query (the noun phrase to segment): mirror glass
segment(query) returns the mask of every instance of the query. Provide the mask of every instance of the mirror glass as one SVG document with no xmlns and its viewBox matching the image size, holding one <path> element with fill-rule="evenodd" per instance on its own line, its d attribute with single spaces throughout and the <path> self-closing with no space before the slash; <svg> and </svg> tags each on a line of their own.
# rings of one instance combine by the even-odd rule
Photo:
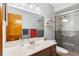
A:
<svg viewBox="0 0 79 59">
<path fill-rule="evenodd" d="M 23 36 L 22 34 L 22 39 L 32 38 L 37 37 L 43 37 L 44 35 L 44 17 L 40 15 L 36 14 L 26 11 L 22 14 L 24 14 L 22 21 L 22 30 Z"/>
<path fill-rule="evenodd" d="M 9 5 L 11 4 L 7 5 L 7 11 L 6 9 L 7 15 L 7 19 L 6 24 L 7 22 L 6 31 L 6 42 L 19 40 L 24 39 L 32 38 L 39 37 L 44 37 L 44 17 L 38 14 L 33 13 L 26 10 L 23 10 L 19 8 L 12 6 Z M 18 4 L 16 5 L 20 5 L 22 4 Z"/>
</svg>

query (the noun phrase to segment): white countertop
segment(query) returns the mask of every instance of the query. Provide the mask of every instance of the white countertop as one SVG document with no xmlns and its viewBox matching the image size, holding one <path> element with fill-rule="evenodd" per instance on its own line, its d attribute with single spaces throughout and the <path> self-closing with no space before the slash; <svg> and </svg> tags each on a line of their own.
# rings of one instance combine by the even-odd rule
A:
<svg viewBox="0 0 79 59">
<path fill-rule="evenodd" d="M 28 55 L 31 55 L 44 49 L 47 48 L 51 46 L 57 44 L 55 41 L 51 40 L 44 41 L 44 40 L 36 40 L 34 45 L 31 45 L 29 44 L 29 41 L 25 40 L 23 42 L 19 41 L 17 42 L 17 45 L 14 45 L 14 46 L 10 46 L 11 43 L 9 42 L 9 43 L 7 43 L 6 47 L 3 49 L 3 54 L 4 56 L 28 56 Z M 19 44 L 20 43 L 20 44 Z M 23 43 L 24 43 L 24 44 Z M 23 46 L 22 46 L 23 45 Z"/>
</svg>

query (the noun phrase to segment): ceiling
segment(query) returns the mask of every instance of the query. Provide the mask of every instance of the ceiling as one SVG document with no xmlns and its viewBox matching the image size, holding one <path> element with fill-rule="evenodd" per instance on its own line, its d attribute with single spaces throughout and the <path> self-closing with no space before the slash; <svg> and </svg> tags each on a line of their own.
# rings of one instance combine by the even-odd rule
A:
<svg viewBox="0 0 79 59">
<path fill-rule="evenodd" d="M 76 4 L 78 3 L 51 3 L 51 4 L 54 8 L 54 10 L 55 12 L 60 10 L 71 6 Z"/>
</svg>

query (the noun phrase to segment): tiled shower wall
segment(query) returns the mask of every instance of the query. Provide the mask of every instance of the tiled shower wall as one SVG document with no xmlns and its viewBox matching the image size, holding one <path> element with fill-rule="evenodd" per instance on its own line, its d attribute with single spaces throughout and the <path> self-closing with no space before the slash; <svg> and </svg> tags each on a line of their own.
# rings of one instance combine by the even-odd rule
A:
<svg viewBox="0 0 79 59">
<path fill-rule="evenodd" d="M 55 34 L 55 38 L 58 43 L 58 45 L 70 51 L 77 52 L 79 52 L 79 11 L 75 11 L 75 12 L 64 14 L 60 16 L 56 16 L 56 25 L 55 23 L 56 27 Z M 63 22 L 62 20 L 66 20 L 64 19 L 69 20 L 67 22 Z"/>
<path fill-rule="evenodd" d="M 79 31 L 56 31 L 55 37 L 56 36 L 55 38 L 58 43 L 58 45 L 68 50 L 69 51 L 79 52 Z M 69 34 L 72 34 L 70 37 Z"/>
</svg>

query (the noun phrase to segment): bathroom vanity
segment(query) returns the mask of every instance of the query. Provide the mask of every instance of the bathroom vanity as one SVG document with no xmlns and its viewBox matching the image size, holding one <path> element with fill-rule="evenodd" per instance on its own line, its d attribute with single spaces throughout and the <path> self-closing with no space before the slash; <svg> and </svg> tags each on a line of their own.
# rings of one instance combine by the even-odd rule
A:
<svg viewBox="0 0 79 59">
<path fill-rule="evenodd" d="M 7 16 L 8 14 L 8 21 L 7 21 L 8 23 L 6 35 L 6 42 L 5 46 L 6 45 L 4 49 L 3 50 L 3 55 L 8 56 L 49 56 L 56 55 L 56 45 L 57 43 L 55 41 L 51 40 L 43 40 L 45 39 L 44 36 L 44 17 L 45 19 L 44 15 L 42 15 L 34 13 L 28 11 L 24 11 L 13 7 L 11 7 L 7 5 L 7 10 L 8 8 L 7 14 L 8 12 Z M 31 42 L 31 40 L 34 40 L 34 42 Z M 34 44 L 31 44 L 32 43 Z"/>
<path fill-rule="evenodd" d="M 35 39 L 35 43 L 31 45 L 30 43 L 29 45 L 29 40 L 27 39 L 26 41 L 26 39 L 21 42 L 20 40 L 19 40 L 15 42 L 11 41 L 13 42 L 8 42 L 7 41 L 6 46 L 3 50 L 3 55 L 6 56 L 55 56 L 56 54 L 56 44 L 58 43 L 52 40 L 46 40 L 46 41 L 41 38 L 36 38 L 38 39 L 34 38 L 31 40 Z M 40 39 L 42 40 L 39 40 Z M 14 44 L 14 45 L 13 46 L 13 44 Z M 16 45 L 15 46 L 15 44 L 16 44 Z"/>
<path fill-rule="evenodd" d="M 37 53 L 32 54 L 32 56 L 56 56 L 56 45 L 56 44 L 49 47 L 37 52 Z"/>
</svg>

